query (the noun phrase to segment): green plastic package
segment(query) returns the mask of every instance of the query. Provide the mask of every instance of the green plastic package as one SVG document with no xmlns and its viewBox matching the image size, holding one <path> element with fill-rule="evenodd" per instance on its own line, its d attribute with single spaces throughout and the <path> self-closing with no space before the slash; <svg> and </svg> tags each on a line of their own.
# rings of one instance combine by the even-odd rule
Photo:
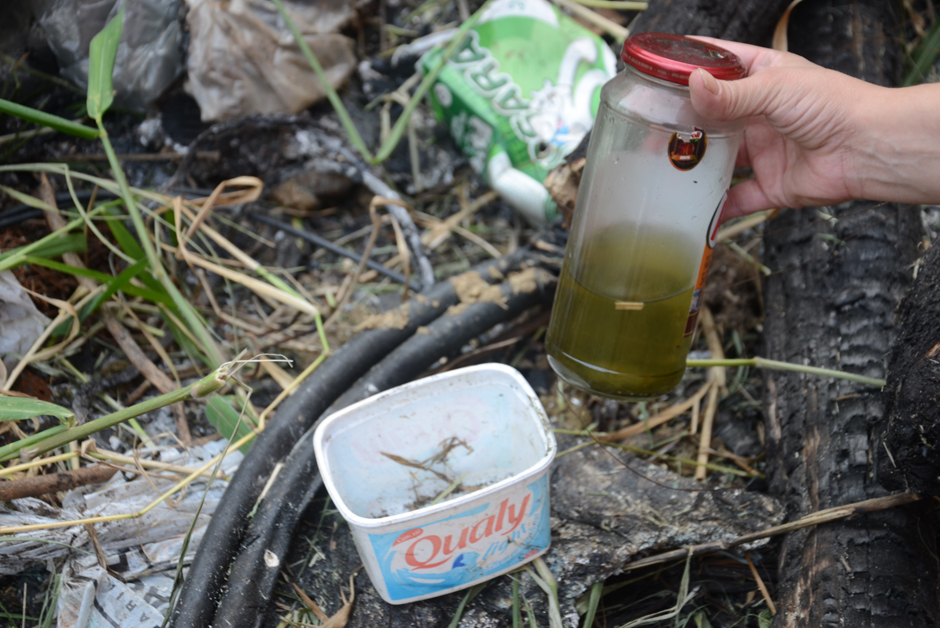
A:
<svg viewBox="0 0 940 628">
<path fill-rule="evenodd" d="M 600 88 L 616 74 L 616 58 L 604 41 L 544 0 L 498 0 L 489 7 L 438 76 L 429 96 L 434 114 L 448 125 L 449 132 L 475 168 L 504 200 L 537 226 L 552 220 L 558 211 L 542 183 L 549 171 L 561 163 L 591 129 L 598 108 Z M 435 67 L 442 53 L 438 47 L 423 56 L 418 65 L 425 74 Z"/>
</svg>

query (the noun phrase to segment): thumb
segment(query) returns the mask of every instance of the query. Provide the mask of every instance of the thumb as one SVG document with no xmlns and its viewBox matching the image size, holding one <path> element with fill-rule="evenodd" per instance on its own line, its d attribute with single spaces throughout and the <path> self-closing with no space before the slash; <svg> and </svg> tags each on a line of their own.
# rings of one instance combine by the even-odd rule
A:
<svg viewBox="0 0 940 628">
<path fill-rule="evenodd" d="M 700 68 L 690 74 L 689 83 L 692 106 L 698 113 L 707 118 L 715 120 L 733 120 L 766 113 L 769 106 L 776 97 L 778 91 L 772 83 L 762 80 L 759 75 L 732 81 L 722 81 Z"/>
</svg>

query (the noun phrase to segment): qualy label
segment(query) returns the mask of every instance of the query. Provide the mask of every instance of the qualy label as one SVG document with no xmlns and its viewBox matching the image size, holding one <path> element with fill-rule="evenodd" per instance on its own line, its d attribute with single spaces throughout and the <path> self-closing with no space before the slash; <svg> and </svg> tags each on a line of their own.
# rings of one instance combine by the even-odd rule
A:
<svg viewBox="0 0 940 628">
<path fill-rule="evenodd" d="M 458 587 L 499 573 L 530 558 L 548 547 L 550 543 L 550 528 L 548 502 L 548 473 L 511 496 L 479 505 L 469 510 L 407 530 L 368 535 L 391 600 L 403 600 L 436 593 Z"/>
</svg>

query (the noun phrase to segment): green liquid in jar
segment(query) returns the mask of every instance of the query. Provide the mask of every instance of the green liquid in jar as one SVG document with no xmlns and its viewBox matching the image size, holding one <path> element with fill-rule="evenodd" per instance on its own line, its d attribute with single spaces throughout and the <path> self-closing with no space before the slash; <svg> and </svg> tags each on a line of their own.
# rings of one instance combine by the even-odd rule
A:
<svg viewBox="0 0 940 628">
<path fill-rule="evenodd" d="M 578 260 L 578 280 L 569 271 L 569 262 L 564 264 L 555 299 L 547 342 L 548 357 L 553 369 L 567 382 L 594 394 L 617 399 L 638 399 L 654 397 L 671 391 L 683 377 L 691 339 L 685 332 L 696 277 L 689 277 L 689 252 L 680 247 L 665 247 L 644 238 L 646 244 L 633 239 L 634 246 L 624 246 L 624 238 L 617 228 L 589 237 Z M 655 297 L 643 300 L 643 294 Z"/>
</svg>

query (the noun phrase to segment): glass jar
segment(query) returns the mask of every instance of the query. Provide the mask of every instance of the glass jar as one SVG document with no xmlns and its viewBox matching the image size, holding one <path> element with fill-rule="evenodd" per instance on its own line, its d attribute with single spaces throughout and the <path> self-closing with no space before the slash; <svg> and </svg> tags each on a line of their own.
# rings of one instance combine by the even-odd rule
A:
<svg viewBox="0 0 940 628">
<path fill-rule="evenodd" d="M 742 78 L 747 71 L 738 57 L 719 47 L 676 35 L 645 33 L 631 36 L 622 47 L 626 69 L 604 86 L 580 187 L 547 338 L 548 361 L 563 380 L 594 394 L 617 399 L 641 399 L 662 395 L 676 386 L 682 377 L 725 200 L 745 122 L 718 122 L 700 117 L 691 106 L 688 83 L 690 73 L 700 67 L 722 81 Z"/>
</svg>

